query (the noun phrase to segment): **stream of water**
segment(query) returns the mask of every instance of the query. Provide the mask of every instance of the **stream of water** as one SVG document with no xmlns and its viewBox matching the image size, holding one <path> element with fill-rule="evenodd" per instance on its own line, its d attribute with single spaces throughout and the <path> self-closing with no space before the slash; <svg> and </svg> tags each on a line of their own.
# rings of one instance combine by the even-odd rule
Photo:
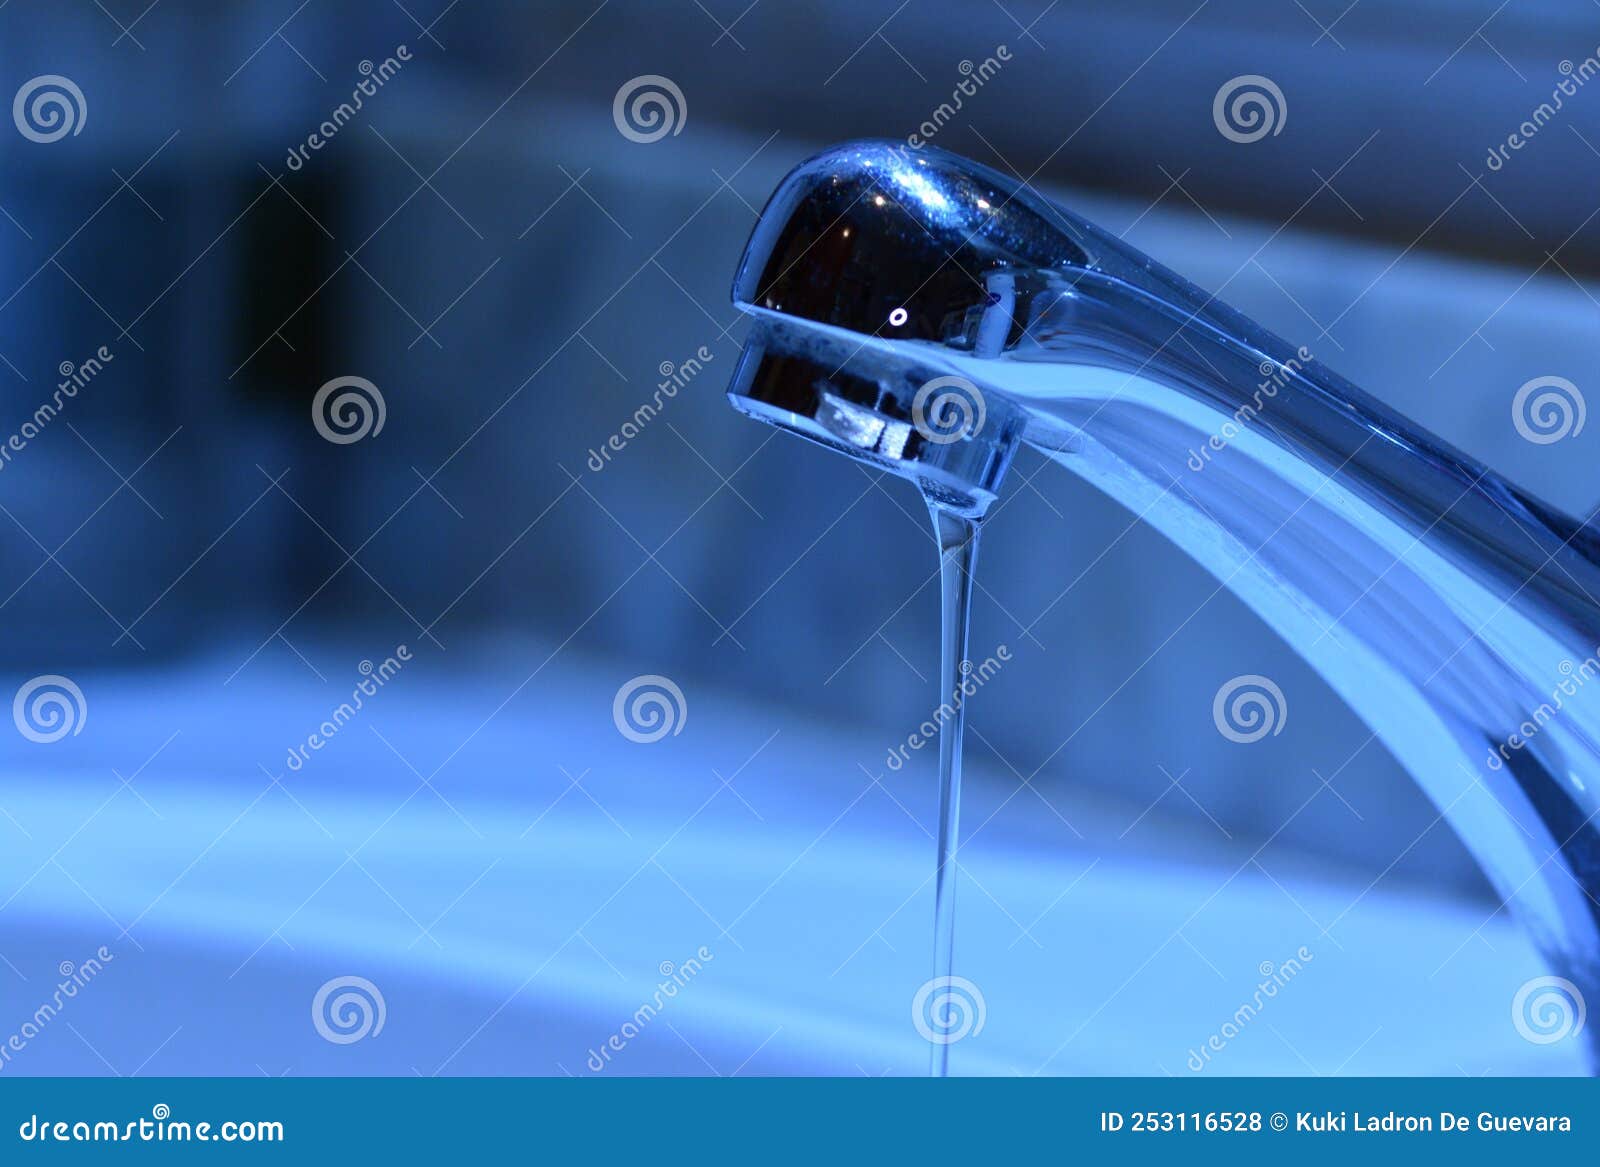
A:
<svg viewBox="0 0 1600 1167">
<path fill-rule="evenodd" d="M 935 1001 L 946 1000 L 953 978 L 955 907 L 965 705 L 960 692 L 963 679 L 962 664 L 966 659 L 974 564 L 978 547 L 979 526 L 973 521 L 954 514 L 928 496 L 940 553 L 941 607 L 941 631 L 940 698 L 953 706 L 954 714 L 942 728 L 939 739 L 940 757 L 939 807 L 935 883 L 934 966 Z M 948 1073 L 950 1042 L 935 1040 L 931 1048 L 930 1075 L 943 1077 Z"/>
</svg>

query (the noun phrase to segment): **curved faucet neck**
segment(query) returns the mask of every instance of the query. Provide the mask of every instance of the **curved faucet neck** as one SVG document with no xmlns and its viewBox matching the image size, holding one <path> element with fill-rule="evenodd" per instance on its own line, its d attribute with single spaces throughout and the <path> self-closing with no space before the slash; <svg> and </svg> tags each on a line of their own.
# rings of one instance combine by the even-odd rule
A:
<svg viewBox="0 0 1600 1167">
<path fill-rule="evenodd" d="M 995 497 L 1015 445 L 1027 440 L 1153 524 L 1258 613 L 1325 678 L 1436 803 L 1551 960 L 1578 985 L 1600 992 L 1600 683 L 1600 619 L 1600 546 L 1592 532 L 1410 423 L 1296 349 L 1110 236 L 991 171 L 935 151 L 909 159 L 889 146 L 846 146 L 798 167 L 768 204 L 736 281 L 735 298 L 756 320 L 748 357 L 730 393 L 739 408 L 924 484 L 932 481 L 980 516 Z M 966 426 L 954 435 L 923 424 L 929 384 L 967 392 Z"/>
</svg>

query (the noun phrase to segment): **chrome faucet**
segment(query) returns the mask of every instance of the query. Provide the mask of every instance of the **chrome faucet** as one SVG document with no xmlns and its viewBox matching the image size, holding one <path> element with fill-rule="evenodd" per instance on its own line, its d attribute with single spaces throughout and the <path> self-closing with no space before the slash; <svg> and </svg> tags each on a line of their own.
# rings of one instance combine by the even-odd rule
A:
<svg viewBox="0 0 1600 1167">
<path fill-rule="evenodd" d="M 1018 181 L 942 151 L 871 142 L 839 146 L 799 166 L 781 184 L 758 221 L 734 284 L 734 300 L 754 323 L 728 397 L 739 410 L 911 480 L 947 509 L 978 520 L 994 501 L 1015 448 L 1025 442 L 1077 473 L 1161 531 L 1249 605 L 1327 680 L 1437 805 L 1570 991 L 1600 1000 L 1600 543 L 1592 529 L 1522 492 L 1204 292 Z M 1528 426 L 1554 425 L 1580 405 L 1549 386 L 1523 405 Z"/>
</svg>

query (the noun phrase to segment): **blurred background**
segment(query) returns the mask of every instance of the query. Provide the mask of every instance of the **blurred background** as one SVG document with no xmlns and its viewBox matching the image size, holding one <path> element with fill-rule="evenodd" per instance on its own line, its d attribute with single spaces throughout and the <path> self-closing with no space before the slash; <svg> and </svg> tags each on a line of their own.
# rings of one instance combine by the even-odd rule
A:
<svg viewBox="0 0 1600 1167">
<path fill-rule="evenodd" d="M 928 1047 L 912 1017 L 930 969 L 935 749 L 885 762 L 936 706 L 936 563 L 928 521 L 909 487 L 740 419 L 722 398 L 743 337 L 727 288 L 761 204 L 787 169 L 833 141 L 915 134 L 1030 180 L 1553 504 L 1588 515 L 1600 434 L 1536 446 L 1510 424 L 1516 388 L 1540 375 L 1586 382 L 1596 343 L 1600 153 L 1600 9 L 1550 0 L 1185 0 L 948 2 L 285 0 L 217 6 L 173 0 L 16 0 L 0 7 L 0 93 L 18 96 L 0 144 L 0 611 L 7 697 L 42 676 L 68 700 L 52 730 L 18 710 L 0 746 L 0 1074 L 920 1074 Z M 1578 1043 L 1524 1041 L 1511 1002 L 1541 964 L 1432 806 L 1335 697 L 1228 593 L 1156 535 L 1063 471 L 1026 454 L 985 536 L 972 655 L 1012 654 L 972 706 L 956 970 L 972 982 L 972 1031 L 951 1054 L 954 1073 L 1581 1073 Z M 1280 735 L 1242 746 L 1216 732 L 1211 698 L 1240 673 L 1274 677 L 1290 712 Z M 1276 132 L 1244 144 L 1218 131 L 1212 99 L 1239 75 L 1268 76 L 1283 95 Z M 668 79 L 670 132 L 616 116 L 613 102 L 639 77 Z M 659 741 L 613 712 L 638 677 L 671 681 Z M 341 379 L 366 403 L 335 433 L 324 386 Z M 990 57 L 1001 65 L 950 117 L 935 112 Z M 1294 978 L 1240 1024 L 1237 1012 L 1293 960 Z M 1562 109 L 1529 121 L 1565 80 Z"/>
</svg>

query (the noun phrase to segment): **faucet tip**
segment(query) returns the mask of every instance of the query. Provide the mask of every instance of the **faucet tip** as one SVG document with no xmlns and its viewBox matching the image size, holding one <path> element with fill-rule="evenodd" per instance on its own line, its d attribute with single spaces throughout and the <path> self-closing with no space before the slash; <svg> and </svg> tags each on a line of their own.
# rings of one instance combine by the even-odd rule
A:
<svg viewBox="0 0 1600 1167">
<path fill-rule="evenodd" d="M 916 483 L 926 498 L 947 510 L 973 520 L 981 519 L 994 500 L 1021 437 L 1021 413 L 1004 400 L 987 399 L 977 385 L 968 379 L 906 364 L 875 362 L 869 371 L 856 371 L 824 343 L 778 328 L 758 328 L 747 341 L 727 396 L 738 411 Z"/>
<path fill-rule="evenodd" d="M 802 163 L 781 182 L 755 227 L 734 283 L 734 302 L 757 322 L 728 395 L 739 410 L 916 482 L 928 499 L 967 518 L 980 518 L 991 503 L 1020 438 L 1023 411 L 999 394 L 986 394 L 952 364 L 952 357 L 997 357 L 1023 335 L 1035 295 L 1047 287 L 1049 273 L 1089 263 L 1088 253 L 1026 185 L 944 151 L 865 140 L 835 147 Z"/>
</svg>

